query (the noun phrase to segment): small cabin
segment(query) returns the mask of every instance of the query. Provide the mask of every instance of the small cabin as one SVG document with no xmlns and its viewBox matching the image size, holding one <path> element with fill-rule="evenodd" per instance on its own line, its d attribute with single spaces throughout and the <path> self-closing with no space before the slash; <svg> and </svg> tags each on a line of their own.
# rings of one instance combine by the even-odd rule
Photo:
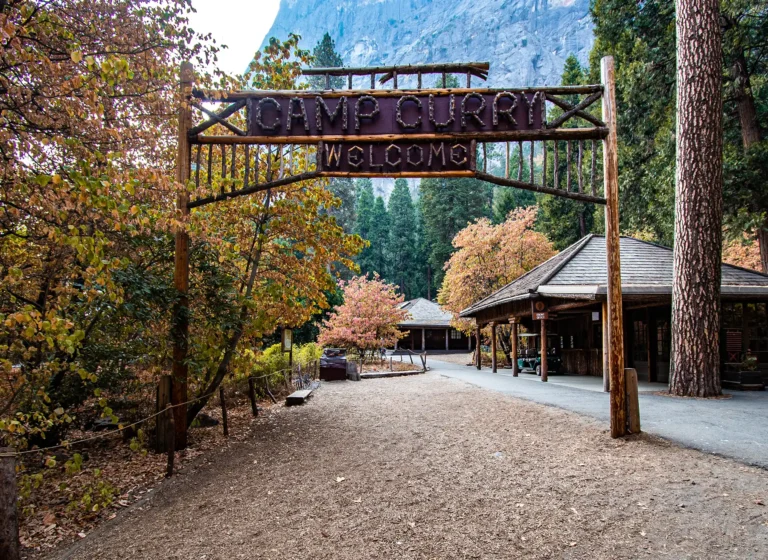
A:
<svg viewBox="0 0 768 560">
<path fill-rule="evenodd" d="M 473 347 L 473 338 L 454 328 L 450 324 L 452 317 L 451 313 L 442 309 L 437 303 L 424 298 L 418 298 L 401 303 L 399 307 L 407 311 L 409 315 L 408 319 L 398 324 L 399 331 L 408 333 L 406 337 L 398 341 L 396 348 L 418 351 L 433 350 L 446 351 L 457 350 L 471 351 Z"/>
</svg>

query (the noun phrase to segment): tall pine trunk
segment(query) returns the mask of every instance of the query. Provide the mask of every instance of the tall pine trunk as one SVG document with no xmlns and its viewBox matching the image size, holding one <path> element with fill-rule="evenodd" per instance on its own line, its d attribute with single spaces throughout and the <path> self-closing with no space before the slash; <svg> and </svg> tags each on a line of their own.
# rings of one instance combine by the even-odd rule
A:
<svg viewBox="0 0 768 560">
<path fill-rule="evenodd" d="M 751 82 L 746 59 L 743 53 L 739 53 L 732 64 L 731 71 L 735 86 L 736 99 L 743 146 L 746 152 L 752 146 L 761 140 L 761 129 L 757 116 L 757 112 L 753 93 L 751 87 Z M 764 273 L 768 273 L 768 219 L 757 229 L 757 240 L 760 251 L 761 266 Z"/>
<path fill-rule="evenodd" d="M 677 0 L 677 154 L 672 328 L 672 355 L 670 392 L 680 396 L 712 397 L 720 394 L 719 356 L 720 294 L 722 234 L 722 169 L 723 159 L 722 114 L 722 46 L 718 0 Z"/>
</svg>

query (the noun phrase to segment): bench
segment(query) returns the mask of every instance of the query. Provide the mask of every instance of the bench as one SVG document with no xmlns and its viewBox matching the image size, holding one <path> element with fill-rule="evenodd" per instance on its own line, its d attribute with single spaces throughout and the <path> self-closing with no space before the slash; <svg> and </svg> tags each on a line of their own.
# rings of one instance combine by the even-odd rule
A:
<svg viewBox="0 0 768 560">
<path fill-rule="evenodd" d="M 302 390 L 296 391 L 287 397 L 285 402 L 286 406 L 291 406 L 304 404 L 311 395 L 313 391 L 311 388 L 306 390 Z"/>
</svg>

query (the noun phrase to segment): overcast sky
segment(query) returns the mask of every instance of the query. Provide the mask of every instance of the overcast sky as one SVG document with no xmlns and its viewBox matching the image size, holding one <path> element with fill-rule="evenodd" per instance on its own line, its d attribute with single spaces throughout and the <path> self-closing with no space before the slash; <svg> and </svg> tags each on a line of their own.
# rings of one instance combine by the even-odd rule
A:
<svg viewBox="0 0 768 560">
<path fill-rule="evenodd" d="M 230 73 L 243 73 L 273 23 L 279 7 L 280 0 L 192 0 L 197 13 L 190 16 L 191 27 L 201 33 L 211 33 L 218 44 L 223 44 L 229 46 L 219 54 L 219 68 Z"/>
</svg>

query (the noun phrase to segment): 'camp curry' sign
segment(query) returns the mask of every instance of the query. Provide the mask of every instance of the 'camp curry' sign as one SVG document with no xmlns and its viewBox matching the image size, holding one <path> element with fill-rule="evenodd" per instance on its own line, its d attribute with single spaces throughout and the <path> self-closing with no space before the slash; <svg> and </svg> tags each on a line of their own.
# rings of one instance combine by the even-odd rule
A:
<svg viewBox="0 0 768 560">
<path fill-rule="evenodd" d="M 443 92 L 423 93 L 377 92 L 341 94 L 337 92 L 253 98 L 248 100 L 249 136 L 313 137 L 320 140 L 326 137 L 345 137 L 385 135 L 397 138 L 415 134 L 454 134 L 470 137 L 474 133 L 543 129 L 543 97 L 539 92 L 533 93 L 487 90 L 463 91 L 457 93 Z"/>
<path fill-rule="evenodd" d="M 375 175 L 424 174 L 468 171 L 474 171 L 474 141 L 432 141 L 428 142 L 396 141 L 387 143 L 375 142 L 321 142 L 319 146 L 320 167 L 325 173 L 334 174 Z"/>
</svg>

